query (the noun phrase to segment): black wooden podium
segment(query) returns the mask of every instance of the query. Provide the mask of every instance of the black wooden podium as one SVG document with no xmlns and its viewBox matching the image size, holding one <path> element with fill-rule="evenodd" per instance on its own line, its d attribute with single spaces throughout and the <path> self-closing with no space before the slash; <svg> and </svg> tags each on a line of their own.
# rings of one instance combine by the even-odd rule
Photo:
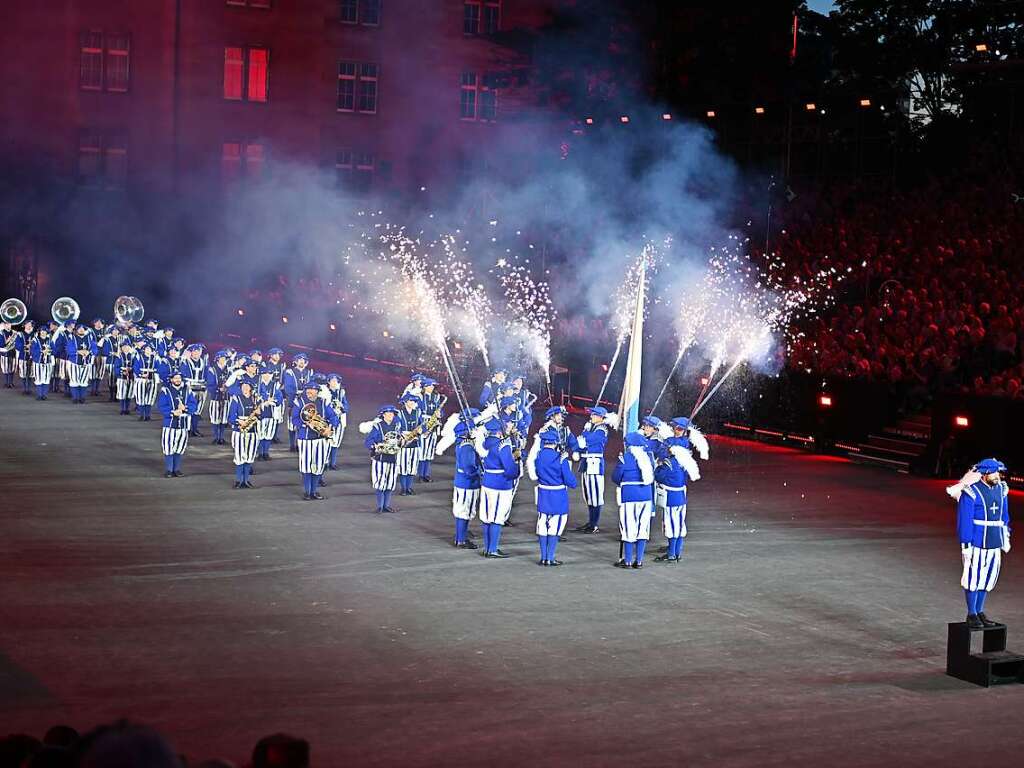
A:
<svg viewBox="0 0 1024 768">
<path fill-rule="evenodd" d="M 973 630 L 969 629 L 966 622 L 948 623 L 947 662 L 946 674 L 985 687 L 999 684 L 1024 683 L 1024 655 L 1006 651 L 1007 627 L 1002 623 L 992 627 Z M 971 639 L 975 633 L 982 633 L 981 652 L 971 653 Z"/>
</svg>

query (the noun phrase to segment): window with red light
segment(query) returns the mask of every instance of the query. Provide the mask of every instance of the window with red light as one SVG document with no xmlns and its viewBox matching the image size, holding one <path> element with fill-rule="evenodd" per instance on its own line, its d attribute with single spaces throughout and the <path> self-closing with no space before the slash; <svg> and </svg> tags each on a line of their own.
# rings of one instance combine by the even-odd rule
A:
<svg viewBox="0 0 1024 768">
<path fill-rule="evenodd" d="M 337 110 L 344 112 L 358 112 L 373 114 L 377 113 L 379 65 L 372 63 L 368 63 L 348 61 L 339 62 Z"/>
<path fill-rule="evenodd" d="M 263 173 L 265 158 L 263 145 L 259 142 L 239 141 L 223 141 L 221 163 L 222 180 L 228 184 L 247 178 L 257 178 Z"/>
<path fill-rule="evenodd" d="M 357 152 L 347 149 L 337 151 L 335 167 L 338 186 L 349 191 L 359 193 L 366 193 L 371 189 L 377 164 L 375 154 L 368 152 Z"/>
<path fill-rule="evenodd" d="M 492 122 L 496 120 L 498 92 L 494 81 L 490 77 L 472 72 L 463 72 L 460 79 L 460 119 L 470 121 Z"/>
<path fill-rule="evenodd" d="M 118 132 L 103 133 L 95 130 L 87 129 L 79 133 L 78 150 L 77 179 L 80 186 L 111 191 L 123 190 L 126 185 L 128 169 L 128 158 L 127 143 L 123 134 Z"/>
<path fill-rule="evenodd" d="M 376 26 L 380 24 L 381 12 L 381 0 L 339 0 L 340 4 L 339 14 L 340 22 L 348 24 L 361 24 L 367 26 Z"/>
<path fill-rule="evenodd" d="M 483 35 L 496 33 L 500 30 L 501 12 L 501 0 L 465 0 L 463 18 L 463 34 L 468 35 Z"/>
<path fill-rule="evenodd" d="M 242 47 L 230 46 L 225 48 L 223 95 L 226 100 L 241 100 L 260 103 L 265 103 L 268 99 L 269 62 L 269 50 L 262 47 Z"/>
<path fill-rule="evenodd" d="M 101 30 L 90 30 L 80 35 L 80 65 L 79 70 L 80 88 L 84 90 L 115 92 L 128 92 L 130 67 L 130 36 L 126 34 L 106 34 Z"/>
</svg>

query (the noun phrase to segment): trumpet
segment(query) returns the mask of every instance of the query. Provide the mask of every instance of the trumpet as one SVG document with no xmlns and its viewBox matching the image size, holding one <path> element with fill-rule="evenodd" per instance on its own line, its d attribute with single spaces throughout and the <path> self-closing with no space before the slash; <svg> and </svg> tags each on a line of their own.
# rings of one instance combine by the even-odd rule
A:
<svg viewBox="0 0 1024 768">
<path fill-rule="evenodd" d="M 300 418 L 307 428 L 311 429 L 324 438 L 331 436 L 333 429 L 329 422 L 322 416 L 318 412 L 315 403 L 308 403 L 302 407 L 300 414 Z"/>
</svg>

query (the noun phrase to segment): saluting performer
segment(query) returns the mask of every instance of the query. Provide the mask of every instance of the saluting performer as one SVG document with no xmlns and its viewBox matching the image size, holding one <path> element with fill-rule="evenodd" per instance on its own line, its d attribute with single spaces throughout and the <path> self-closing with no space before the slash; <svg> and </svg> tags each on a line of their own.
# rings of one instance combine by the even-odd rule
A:
<svg viewBox="0 0 1024 768">
<path fill-rule="evenodd" d="M 219 350 L 214 357 L 214 364 L 206 369 L 206 386 L 209 405 L 209 417 L 212 434 L 212 444 L 225 445 L 224 433 L 227 422 L 227 414 L 229 403 L 229 396 L 227 392 L 227 384 L 232 372 L 229 366 L 229 356 L 226 350 Z"/>
<path fill-rule="evenodd" d="M 228 409 L 228 421 L 232 427 L 231 440 L 233 452 L 233 459 L 236 469 L 234 488 L 238 489 L 254 487 L 250 480 L 259 442 L 258 427 L 260 419 L 260 413 L 251 383 L 244 379 L 239 386 L 239 391 L 230 397 Z"/>
<path fill-rule="evenodd" d="M 624 437 L 625 449 L 613 471 L 613 480 L 618 487 L 617 492 L 619 508 L 620 537 L 623 543 L 623 556 L 614 564 L 621 568 L 642 568 L 647 539 L 649 539 L 653 497 L 654 465 L 648 450 L 648 439 L 640 432 L 631 432 Z"/>
<path fill-rule="evenodd" d="M 208 397 L 206 375 L 207 365 L 204 359 L 204 348 L 202 344 L 194 343 L 185 347 L 185 355 L 181 363 L 181 369 L 185 383 L 197 401 L 197 410 L 191 421 L 190 428 L 190 437 L 202 437 L 199 427 Z"/>
<path fill-rule="evenodd" d="M 161 446 L 165 459 L 165 477 L 182 477 L 181 461 L 188 444 L 188 429 L 190 417 L 195 412 L 197 405 L 195 398 L 183 383 L 180 370 L 171 370 L 168 381 L 161 386 L 157 406 L 159 411 L 163 416 L 163 425 L 161 435 Z"/>
<path fill-rule="evenodd" d="M 134 384 L 133 364 L 135 357 L 134 348 L 129 338 L 125 337 L 121 341 L 119 353 L 113 357 L 112 367 L 115 380 L 115 396 L 120 405 L 120 415 L 130 415 L 130 405 Z"/>
<path fill-rule="evenodd" d="M 36 390 L 36 400 L 46 400 L 54 372 L 55 360 L 49 329 L 43 325 L 32 340 L 30 351 L 32 363 L 31 369 Z"/>
<path fill-rule="evenodd" d="M 1006 471 L 1005 465 L 993 457 L 980 462 L 955 485 L 947 488 L 947 492 L 958 501 L 957 525 L 963 563 L 961 582 L 967 606 L 967 624 L 971 630 L 995 626 L 999 623 L 988 618 L 984 610 L 987 596 L 996 586 L 1001 568 L 1002 554 L 1010 552 L 1010 521 L 1008 509 L 1009 486 L 999 474 Z"/>
<path fill-rule="evenodd" d="M 311 379 L 313 371 L 309 366 L 308 356 L 303 353 L 298 353 L 293 357 L 292 366 L 284 371 L 282 383 L 284 390 L 286 409 L 285 417 L 287 421 L 289 434 L 289 450 L 293 452 L 298 450 L 296 441 L 295 422 L 292 410 L 296 399 Z"/>
<path fill-rule="evenodd" d="M 139 421 L 150 421 L 152 408 L 156 402 L 159 389 L 159 379 L 157 371 L 157 361 L 154 354 L 154 347 L 147 343 L 142 346 L 141 354 L 133 362 L 133 375 L 135 391 L 135 401 L 140 414 Z"/>
<path fill-rule="evenodd" d="M 514 454 L 511 440 L 505 436 L 502 421 L 498 418 L 493 418 L 484 425 L 485 429 L 479 432 L 475 441 L 475 448 L 483 460 L 483 475 L 479 514 L 484 536 L 484 556 L 503 558 L 509 556 L 499 549 L 501 530 L 508 520 L 513 501 L 515 485 L 521 471 L 519 460 Z"/>
<path fill-rule="evenodd" d="M 431 378 L 424 378 L 421 383 L 422 414 L 425 420 L 431 420 L 433 425 L 429 430 L 425 427 L 421 440 L 419 464 L 418 468 L 419 480 L 426 483 L 432 482 L 431 473 L 431 466 L 435 457 L 437 444 L 440 433 L 442 413 L 447 398 L 436 392 L 437 381 Z"/>
<path fill-rule="evenodd" d="M 533 416 L 533 407 L 537 399 L 537 395 L 529 391 L 525 386 L 525 378 L 523 374 L 518 373 L 513 375 L 511 382 L 513 386 L 513 396 L 517 397 L 520 401 L 520 408 L 526 428 L 527 433 L 532 424 Z"/>
<path fill-rule="evenodd" d="M 18 374 L 21 379 L 23 395 L 31 395 L 31 388 L 34 381 L 33 362 L 31 347 L 35 332 L 35 327 L 32 319 L 26 319 L 22 325 L 22 329 L 15 339 L 15 346 Z"/>
<path fill-rule="evenodd" d="M 605 407 L 595 406 L 586 410 L 590 418 L 577 440 L 579 452 L 582 460 L 581 471 L 582 492 L 589 514 L 588 522 L 575 529 L 579 532 L 593 534 L 600 531 L 599 524 L 604 502 L 606 459 L 605 451 L 609 435 L 609 426 L 617 425 L 617 414 L 609 414 Z"/>
<path fill-rule="evenodd" d="M 663 442 L 666 449 L 655 467 L 655 479 L 659 491 L 656 495 L 663 508 L 663 529 L 668 545 L 665 553 L 655 558 L 656 562 L 676 563 L 680 560 L 687 531 L 686 520 L 688 483 L 700 479 L 699 469 L 690 449 L 690 442 L 686 435 L 689 425 L 689 418 L 677 417 L 670 422 L 674 435 Z"/>
<path fill-rule="evenodd" d="M 397 463 L 398 481 L 400 489 L 399 495 L 405 496 L 414 495 L 413 482 L 418 467 L 420 444 L 419 432 L 421 431 L 424 418 L 419 408 L 420 400 L 414 395 L 409 393 L 402 395 L 399 399 L 401 410 L 398 417 L 399 427 L 403 433 L 403 439 L 397 455 Z"/>
<path fill-rule="evenodd" d="M 492 374 L 490 379 L 484 383 L 479 400 L 480 408 L 483 409 L 499 399 L 501 386 L 505 384 L 507 376 L 507 371 L 503 369 L 496 369 Z"/>
<path fill-rule="evenodd" d="M 339 423 L 329 442 L 330 448 L 328 466 L 329 470 L 337 470 L 337 464 L 339 451 L 347 424 L 347 416 L 349 409 L 349 405 L 342 377 L 336 373 L 332 373 L 327 376 L 327 389 L 325 394 L 326 398 L 338 417 Z"/>
<path fill-rule="evenodd" d="M 535 497 L 538 515 L 536 529 L 540 551 L 539 566 L 559 566 L 563 563 L 555 558 L 557 544 L 565 528 L 569 511 L 569 489 L 578 487 L 565 447 L 560 444 L 561 437 L 556 429 L 550 427 L 537 433 L 527 464 L 529 475 L 536 482 Z"/>
<path fill-rule="evenodd" d="M 304 385 L 304 389 L 294 400 L 292 406 L 292 423 L 297 445 L 299 470 L 304 479 L 304 500 L 319 500 L 325 498 L 317 491 L 327 463 L 329 451 L 328 441 L 338 424 L 337 414 L 318 394 L 322 382 L 312 377 Z"/>
<path fill-rule="evenodd" d="M 476 515 L 480 500 L 482 471 L 480 457 L 475 449 L 470 426 L 466 422 L 461 421 L 454 426 L 453 433 L 456 441 L 455 462 L 455 472 L 453 484 L 453 515 L 455 523 L 454 547 L 477 550 L 476 544 L 469 540 L 468 528 L 471 521 Z"/>
<path fill-rule="evenodd" d="M 367 435 L 363 444 L 370 451 L 371 465 L 371 483 L 375 491 L 377 504 L 376 513 L 392 513 L 396 511 L 391 505 L 391 498 L 397 482 L 397 468 L 396 459 L 401 439 L 401 431 L 398 419 L 400 411 L 396 406 L 386 405 L 379 408 L 377 419 L 359 424 L 360 432 Z"/>
<path fill-rule="evenodd" d="M 92 376 L 95 358 L 98 352 L 95 342 L 88 334 L 88 329 L 83 325 L 78 325 L 74 336 L 70 337 L 66 342 L 66 353 L 68 357 L 68 385 L 73 403 L 85 404 Z"/>
<path fill-rule="evenodd" d="M 257 427 L 259 440 L 258 459 L 262 461 L 271 461 L 270 448 L 278 424 L 277 415 L 280 411 L 283 400 L 283 390 L 279 382 L 275 377 L 272 367 L 265 364 L 260 374 L 260 381 L 255 395 L 261 402 L 269 404 L 261 409 L 261 417 Z"/>
</svg>

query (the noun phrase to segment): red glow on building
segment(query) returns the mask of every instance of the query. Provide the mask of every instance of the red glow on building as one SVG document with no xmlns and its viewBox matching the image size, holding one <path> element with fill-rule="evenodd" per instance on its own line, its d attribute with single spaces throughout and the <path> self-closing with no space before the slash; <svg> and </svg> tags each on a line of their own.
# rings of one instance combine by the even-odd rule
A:
<svg viewBox="0 0 1024 768">
<path fill-rule="evenodd" d="M 831 396 L 826 394 L 819 395 L 819 403 L 821 407 L 826 408 L 832 407 L 833 403 L 833 400 Z"/>
<path fill-rule="evenodd" d="M 957 415 L 954 419 L 954 423 L 956 427 L 962 428 L 966 428 L 970 426 L 970 422 L 968 417 L 963 415 Z"/>
</svg>

